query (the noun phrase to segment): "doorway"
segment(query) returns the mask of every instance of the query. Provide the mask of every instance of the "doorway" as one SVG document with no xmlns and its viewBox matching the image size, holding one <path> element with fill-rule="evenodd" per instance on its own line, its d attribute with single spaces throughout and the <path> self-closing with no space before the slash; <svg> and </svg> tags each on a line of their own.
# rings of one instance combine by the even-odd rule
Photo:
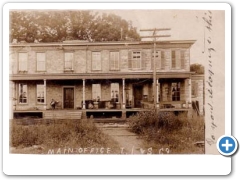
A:
<svg viewBox="0 0 240 180">
<path fill-rule="evenodd" d="M 134 107 L 137 108 L 141 108 L 142 107 L 141 103 L 143 96 L 143 86 L 141 85 L 136 85 L 138 86 L 134 86 L 133 90 L 134 102 Z"/>
<path fill-rule="evenodd" d="M 69 88 L 64 88 L 63 90 L 64 98 L 63 96 L 64 101 L 63 106 L 64 109 L 73 109 L 74 107 L 74 88 L 73 88 L 67 87 Z"/>
</svg>

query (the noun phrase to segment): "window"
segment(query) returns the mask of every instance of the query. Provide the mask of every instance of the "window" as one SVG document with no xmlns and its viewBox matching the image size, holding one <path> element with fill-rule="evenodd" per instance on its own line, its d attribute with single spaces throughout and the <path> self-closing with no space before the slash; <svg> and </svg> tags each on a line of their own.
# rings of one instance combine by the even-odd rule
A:
<svg viewBox="0 0 240 180">
<path fill-rule="evenodd" d="M 164 51 L 157 50 L 156 52 L 155 50 L 155 57 L 156 65 L 156 69 L 164 69 L 165 67 L 165 55 Z M 154 67 L 154 51 L 152 54 L 152 70 Z"/>
<path fill-rule="evenodd" d="M 45 53 L 37 53 L 37 71 L 45 71 Z"/>
<path fill-rule="evenodd" d="M 111 100 L 115 100 L 113 101 L 117 102 L 119 101 L 119 83 L 111 83 Z"/>
<path fill-rule="evenodd" d="M 65 62 L 64 66 L 65 70 L 73 70 L 73 53 L 71 52 L 65 52 L 65 60 L 64 58 Z"/>
<path fill-rule="evenodd" d="M 171 85 L 172 95 L 172 101 L 180 101 L 180 82 L 176 83 L 172 83 Z"/>
<path fill-rule="evenodd" d="M 92 52 L 92 70 L 101 70 L 101 52 Z"/>
<path fill-rule="evenodd" d="M 37 87 L 37 103 L 44 103 L 44 85 L 42 84 L 38 84 Z"/>
<path fill-rule="evenodd" d="M 92 84 L 92 99 L 95 100 L 100 100 L 101 98 L 101 84 Z"/>
<path fill-rule="evenodd" d="M 172 53 L 172 69 L 184 69 L 185 67 L 184 68 L 185 58 L 185 50 L 173 50 Z"/>
<path fill-rule="evenodd" d="M 119 52 L 110 52 L 110 70 L 119 70 Z"/>
<path fill-rule="evenodd" d="M 132 69 L 140 69 L 141 67 L 141 51 L 133 51 L 132 54 L 131 58 L 129 60 L 129 68 Z"/>
<path fill-rule="evenodd" d="M 27 103 L 27 85 L 25 84 L 20 83 L 19 86 L 19 103 L 22 104 Z"/>
<path fill-rule="evenodd" d="M 19 55 L 18 59 L 19 57 L 19 71 L 27 71 L 27 59 L 28 61 L 27 53 L 20 53 L 17 55 Z"/>
</svg>

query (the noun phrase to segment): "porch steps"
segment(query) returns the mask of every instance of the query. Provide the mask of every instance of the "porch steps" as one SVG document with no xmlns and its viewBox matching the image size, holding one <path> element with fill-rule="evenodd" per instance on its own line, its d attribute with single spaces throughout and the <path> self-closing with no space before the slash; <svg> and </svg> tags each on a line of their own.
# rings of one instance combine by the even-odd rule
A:
<svg viewBox="0 0 240 180">
<path fill-rule="evenodd" d="M 52 110 L 54 111 L 45 111 L 43 115 L 43 118 L 46 119 L 81 119 L 82 117 L 82 112 L 80 111 L 63 111 L 55 110 L 57 111 Z"/>
</svg>

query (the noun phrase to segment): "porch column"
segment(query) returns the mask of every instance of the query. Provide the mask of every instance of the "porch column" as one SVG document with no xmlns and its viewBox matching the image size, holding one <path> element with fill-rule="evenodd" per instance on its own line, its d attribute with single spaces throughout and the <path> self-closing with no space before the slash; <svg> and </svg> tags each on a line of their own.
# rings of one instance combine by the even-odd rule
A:
<svg viewBox="0 0 240 180">
<path fill-rule="evenodd" d="M 156 108 L 159 108 L 159 81 L 157 78 L 156 83 Z"/>
<path fill-rule="evenodd" d="M 125 97 L 125 80 L 123 77 L 122 81 L 123 95 L 122 105 L 122 109 L 125 109 L 126 108 L 125 103 L 126 102 Z"/>
<path fill-rule="evenodd" d="M 11 113 L 9 115 L 10 119 L 13 119 L 13 110 L 16 110 L 15 101 L 16 103 L 15 98 L 15 82 L 14 81 L 10 81 L 11 95 L 9 96 L 10 100 L 9 103 L 10 101 L 9 106 L 9 111 L 10 109 L 9 113 Z"/>
<path fill-rule="evenodd" d="M 42 80 L 44 81 L 44 109 L 46 110 L 47 109 L 47 105 L 46 92 L 46 79 Z"/>
<path fill-rule="evenodd" d="M 85 102 L 85 79 L 81 79 L 83 80 L 83 87 L 82 92 L 83 90 L 83 96 L 82 100 L 83 102 L 82 109 L 86 109 Z"/>
<path fill-rule="evenodd" d="M 13 81 L 12 80 L 13 84 L 12 92 L 13 102 L 14 110 L 16 110 L 17 100 L 18 100 L 16 90 L 16 83 Z"/>
<path fill-rule="evenodd" d="M 189 97 L 189 108 L 191 108 L 192 101 L 191 98 L 191 79 L 189 77 L 188 82 L 189 94 L 188 93 Z"/>
</svg>

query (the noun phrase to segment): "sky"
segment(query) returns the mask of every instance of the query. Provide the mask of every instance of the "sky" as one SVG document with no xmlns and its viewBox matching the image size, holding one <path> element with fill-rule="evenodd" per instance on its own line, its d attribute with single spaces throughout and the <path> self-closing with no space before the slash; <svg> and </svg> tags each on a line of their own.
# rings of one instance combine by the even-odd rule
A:
<svg viewBox="0 0 240 180">
<path fill-rule="evenodd" d="M 206 65 L 206 61 L 204 61 L 206 55 L 202 53 L 204 46 L 204 34 L 205 24 L 202 17 L 206 16 L 205 15 L 206 11 L 200 10 L 100 10 L 100 12 L 113 13 L 120 16 L 124 19 L 128 21 L 132 21 L 133 26 L 137 27 L 138 31 L 141 29 L 152 28 L 171 28 L 171 31 L 166 31 L 158 32 L 159 35 L 163 35 L 170 34 L 172 37 L 162 38 L 157 39 L 159 40 L 197 40 L 191 48 L 191 63 L 197 63 L 201 64 Z M 212 21 L 213 27 L 212 34 L 216 38 L 216 42 L 218 42 L 220 37 L 223 44 L 224 44 L 224 30 L 225 26 L 224 19 L 224 11 L 213 11 L 213 16 Z M 138 32 L 142 35 L 147 35 L 142 32 Z M 222 47 L 217 48 L 223 50 Z M 205 36 L 207 33 L 205 31 Z"/>
</svg>

